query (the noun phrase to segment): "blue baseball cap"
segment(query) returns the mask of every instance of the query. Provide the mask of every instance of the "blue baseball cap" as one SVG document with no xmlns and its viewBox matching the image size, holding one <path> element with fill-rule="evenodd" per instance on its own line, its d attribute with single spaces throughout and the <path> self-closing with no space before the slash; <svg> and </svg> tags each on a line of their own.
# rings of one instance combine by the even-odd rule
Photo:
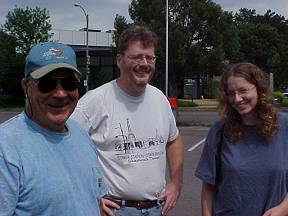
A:
<svg viewBox="0 0 288 216">
<path fill-rule="evenodd" d="M 26 58 L 26 65 L 24 74 L 26 79 L 29 75 L 34 79 L 38 79 L 46 75 L 52 71 L 59 68 L 65 68 L 70 69 L 77 74 L 81 76 L 80 72 L 77 68 L 76 60 L 76 56 L 74 50 L 66 44 L 53 42 L 43 42 L 45 43 L 40 43 L 32 47 L 28 54 Z"/>
</svg>

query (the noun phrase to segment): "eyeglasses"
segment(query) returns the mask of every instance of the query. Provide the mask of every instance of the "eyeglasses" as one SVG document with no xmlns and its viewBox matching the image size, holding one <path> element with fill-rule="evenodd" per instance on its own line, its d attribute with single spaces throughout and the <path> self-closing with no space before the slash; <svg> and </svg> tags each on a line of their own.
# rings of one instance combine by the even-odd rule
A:
<svg viewBox="0 0 288 216">
<path fill-rule="evenodd" d="M 146 55 L 138 54 L 140 55 L 126 55 L 128 58 L 137 63 L 141 63 L 141 62 L 144 58 L 148 64 L 154 64 L 156 60 L 157 57 L 156 56 Z"/>
<path fill-rule="evenodd" d="M 73 91 L 77 89 L 79 85 L 79 80 L 74 77 L 69 77 L 65 78 L 44 78 L 37 80 L 38 84 L 38 88 L 41 93 L 48 93 L 56 89 L 58 83 L 60 83 L 62 87 L 65 91 Z"/>
<path fill-rule="evenodd" d="M 251 89 L 255 88 L 257 86 L 250 86 L 252 87 L 248 87 L 244 88 L 244 87 L 239 89 L 235 91 L 229 90 L 226 92 L 227 97 L 232 98 L 233 98 L 237 95 L 236 94 L 241 97 L 247 95 Z"/>
</svg>

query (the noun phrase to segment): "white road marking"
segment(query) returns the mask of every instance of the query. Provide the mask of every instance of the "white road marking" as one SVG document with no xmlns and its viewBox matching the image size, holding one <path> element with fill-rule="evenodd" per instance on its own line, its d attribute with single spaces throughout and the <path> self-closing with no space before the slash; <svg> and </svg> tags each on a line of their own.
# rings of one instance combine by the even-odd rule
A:
<svg viewBox="0 0 288 216">
<path fill-rule="evenodd" d="M 206 138 L 203 139 L 190 148 L 189 147 L 188 151 L 192 151 L 196 149 L 198 147 L 203 143 L 205 142 Z"/>
</svg>

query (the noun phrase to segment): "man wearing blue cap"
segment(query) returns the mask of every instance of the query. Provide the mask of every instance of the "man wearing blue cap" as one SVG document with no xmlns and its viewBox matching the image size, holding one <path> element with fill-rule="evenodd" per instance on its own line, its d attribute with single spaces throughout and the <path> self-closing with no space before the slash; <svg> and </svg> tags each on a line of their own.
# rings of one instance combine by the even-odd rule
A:
<svg viewBox="0 0 288 216">
<path fill-rule="evenodd" d="M 98 198 L 107 193 L 107 188 L 103 181 L 95 148 L 86 132 L 82 129 L 72 120 L 68 120 L 76 105 L 78 98 L 79 72 L 76 65 L 76 57 L 73 49 L 65 44 L 48 42 L 35 45 L 30 51 L 26 59 L 25 76 L 22 81 L 22 85 L 26 98 L 25 111 L 0 125 L 0 215 L 59 216 L 96 216 L 100 216 Z"/>
</svg>

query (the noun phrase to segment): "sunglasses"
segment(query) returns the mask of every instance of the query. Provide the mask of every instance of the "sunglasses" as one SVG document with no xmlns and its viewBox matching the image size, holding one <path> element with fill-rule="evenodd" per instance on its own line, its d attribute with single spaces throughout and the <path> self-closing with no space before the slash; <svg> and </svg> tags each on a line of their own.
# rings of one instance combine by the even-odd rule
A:
<svg viewBox="0 0 288 216">
<path fill-rule="evenodd" d="M 79 85 L 79 80 L 74 77 L 70 77 L 68 78 L 43 78 L 38 81 L 38 88 L 41 93 L 47 93 L 52 92 L 56 88 L 58 83 L 61 84 L 62 88 L 66 91 L 73 91 L 77 89 Z"/>
</svg>

